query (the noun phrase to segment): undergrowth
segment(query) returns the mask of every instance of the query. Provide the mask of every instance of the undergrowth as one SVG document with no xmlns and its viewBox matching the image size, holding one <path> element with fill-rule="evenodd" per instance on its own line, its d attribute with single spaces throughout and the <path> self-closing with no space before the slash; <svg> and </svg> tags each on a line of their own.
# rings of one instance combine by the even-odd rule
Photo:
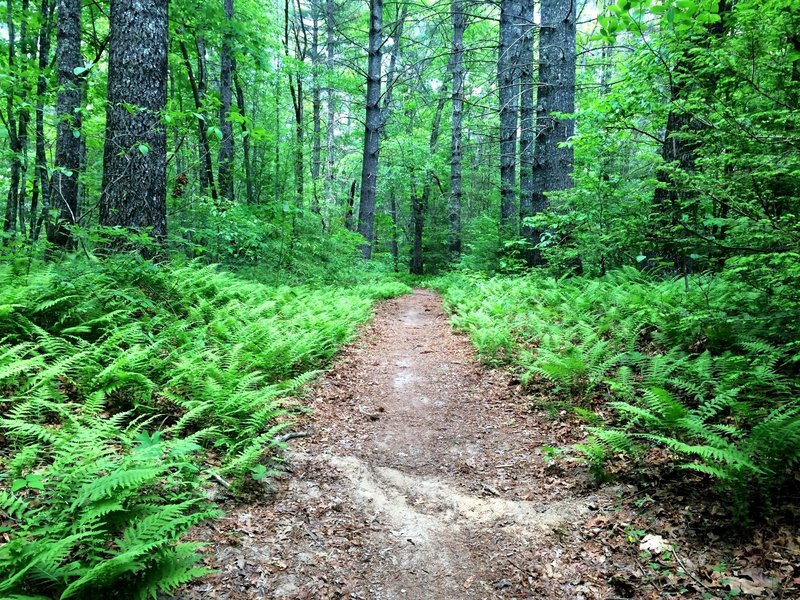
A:
<svg viewBox="0 0 800 600">
<path fill-rule="evenodd" d="M 689 280 L 661 280 L 629 267 L 597 279 L 555 279 L 537 275 L 487 278 L 476 274 L 456 273 L 434 280 L 433 285 L 442 290 L 456 326 L 468 332 L 483 360 L 516 369 L 525 385 L 545 384 L 557 399 L 570 403 L 592 423 L 587 441 L 575 447 L 600 479 L 606 476 L 606 461 L 620 453 L 639 460 L 651 446 L 668 450 L 681 468 L 705 473 L 730 493 L 737 516 L 741 518 L 770 507 L 771 498 L 792 475 L 800 457 L 800 378 L 800 340 L 796 330 L 800 317 L 795 309 L 771 316 L 762 312 L 768 305 L 763 293 L 717 276 L 697 276 Z"/>
<path fill-rule="evenodd" d="M 155 597 L 204 572 L 198 565 L 197 546 L 180 540 L 190 527 L 220 513 L 205 495 L 205 481 L 210 475 L 236 489 L 271 473 L 281 441 L 280 432 L 292 422 L 284 400 L 308 382 L 368 317 L 374 300 L 402 294 L 409 288 L 394 281 L 345 288 L 270 287 L 232 276 L 211 266 L 158 264 L 130 257 L 116 257 L 101 261 L 72 258 L 53 266 L 36 264 L 28 271 L 10 263 L 0 265 L 0 536 L 8 541 L 0 547 L 0 598 L 34 598 Z"/>
</svg>

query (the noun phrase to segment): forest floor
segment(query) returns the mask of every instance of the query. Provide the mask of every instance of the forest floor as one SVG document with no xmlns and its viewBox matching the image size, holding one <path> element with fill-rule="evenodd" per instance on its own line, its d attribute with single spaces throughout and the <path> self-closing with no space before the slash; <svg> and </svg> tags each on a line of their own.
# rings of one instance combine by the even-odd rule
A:
<svg viewBox="0 0 800 600">
<path fill-rule="evenodd" d="M 800 539 L 796 525 L 733 532 L 724 525 L 725 508 L 703 486 L 692 487 L 685 475 L 658 468 L 642 479 L 596 485 L 583 464 L 564 459 L 567 447 L 585 437 L 584 426 L 569 414 L 522 390 L 510 374 L 478 364 L 468 338 L 452 331 L 437 294 L 419 289 L 413 294 L 382 303 L 358 340 L 344 350 L 335 366 L 310 390 L 311 411 L 297 427 L 310 435 L 290 442 L 283 474 L 269 490 L 251 491 L 247 499 L 227 499 L 225 518 L 196 529 L 193 538 L 211 543 L 204 549 L 204 563 L 217 571 L 183 588 L 176 596 L 185 600 L 273 598 L 455 599 L 486 598 L 581 599 L 688 597 L 726 598 L 730 595 L 800 598 Z"/>
</svg>

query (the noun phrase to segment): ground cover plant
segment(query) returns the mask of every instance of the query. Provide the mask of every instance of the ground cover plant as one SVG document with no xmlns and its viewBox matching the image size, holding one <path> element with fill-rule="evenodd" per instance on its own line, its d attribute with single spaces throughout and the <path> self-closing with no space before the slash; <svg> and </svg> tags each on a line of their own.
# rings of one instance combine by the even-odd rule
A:
<svg viewBox="0 0 800 600">
<path fill-rule="evenodd" d="M 180 541 L 190 527 L 221 513 L 204 495 L 209 476 L 225 482 L 235 490 L 274 471 L 281 431 L 292 423 L 283 399 L 302 388 L 370 315 L 373 301 L 406 292 L 406 286 L 391 281 L 347 288 L 271 287 L 242 279 L 213 267 L 193 263 L 155 264 L 136 257 L 121 256 L 101 261 L 74 260 L 56 265 L 36 264 L 28 272 L 11 263 L 0 264 L 0 439 L 2 534 L 7 541 L 0 548 L 0 594 L 4 597 L 88 597 L 125 592 L 144 598 L 168 591 L 205 571 L 197 566 L 196 545 Z"/>
<path fill-rule="evenodd" d="M 659 279 L 632 267 L 599 278 L 495 277 L 460 273 L 433 280 L 454 313 L 453 324 L 468 332 L 484 360 L 512 368 L 526 386 L 545 383 L 552 399 L 569 405 L 591 422 L 589 439 L 574 447 L 600 479 L 606 475 L 606 463 L 621 453 L 633 459 L 645 459 L 649 447 L 668 449 L 680 467 L 704 473 L 729 494 L 737 518 L 743 520 L 769 509 L 774 498 L 793 477 L 800 454 L 800 418 L 797 339 L 793 325 L 760 317 L 765 300 L 757 290 L 748 291 L 722 276 L 702 275 L 690 278 Z"/>
</svg>

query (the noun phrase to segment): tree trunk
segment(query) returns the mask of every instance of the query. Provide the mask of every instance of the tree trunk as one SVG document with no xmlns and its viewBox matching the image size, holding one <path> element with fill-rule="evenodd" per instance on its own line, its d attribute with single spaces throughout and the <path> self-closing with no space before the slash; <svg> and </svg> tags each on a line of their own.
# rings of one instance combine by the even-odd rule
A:
<svg viewBox="0 0 800 600">
<path fill-rule="evenodd" d="M 399 251 L 398 228 L 398 214 L 397 205 L 396 192 L 393 188 L 390 195 L 390 215 L 392 223 L 392 234 L 390 240 L 390 250 L 392 257 L 394 273 L 399 271 Z"/>
<path fill-rule="evenodd" d="M 520 217 L 521 231 L 527 240 L 532 241 L 533 235 L 533 228 L 524 224 L 523 219 L 533 216 L 533 169 L 534 147 L 534 91 L 533 68 L 534 55 L 533 34 L 533 3 L 523 1 L 520 22 L 521 35 L 520 40 L 520 193 Z"/>
<path fill-rule="evenodd" d="M 14 87 L 12 83 L 12 89 L 7 93 L 6 102 L 6 124 L 10 149 L 13 154 L 11 162 L 10 177 L 3 228 L 4 233 L 12 239 L 16 236 L 19 175 L 19 162 L 17 156 L 19 149 L 19 142 L 17 138 L 17 125 L 14 101 Z M 6 9 L 7 17 L 6 24 L 8 39 L 8 62 L 9 72 L 12 73 L 16 65 L 16 32 L 13 17 L 13 5 L 12 0 L 7 0 Z"/>
<path fill-rule="evenodd" d="M 461 252 L 462 243 L 461 236 L 462 171 L 462 149 L 461 145 L 464 95 L 463 85 L 465 76 L 463 59 L 464 47 L 463 37 L 466 26 L 466 21 L 462 5 L 462 0 L 451 0 L 451 16 L 453 31 L 452 53 L 450 63 L 453 84 L 452 95 L 451 140 L 449 224 L 449 251 L 451 260 L 457 259 Z"/>
<path fill-rule="evenodd" d="M 500 153 L 501 199 L 500 215 L 501 235 L 505 238 L 512 236 L 516 207 L 516 165 L 519 88 L 518 83 L 518 72 L 520 45 L 519 40 L 519 19 L 522 0 L 501 0 L 500 37 L 498 64 L 498 76 L 500 111 Z"/>
<path fill-rule="evenodd" d="M 325 7 L 326 29 L 326 49 L 327 53 L 326 60 L 329 82 L 326 89 L 327 111 L 326 138 L 327 136 L 326 169 L 326 184 L 327 188 L 326 195 L 329 202 L 333 201 L 334 164 L 335 118 L 335 95 L 334 88 L 330 81 L 334 69 L 335 51 L 335 36 L 334 29 L 335 7 L 334 0 L 326 0 Z"/>
<path fill-rule="evenodd" d="M 545 211 L 548 205 L 547 193 L 571 188 L 573 184 L 573 150 L 564 143 L 574 134 L 574 119 L 553 117 L 552 113 L 572 114 L 574 110 L 576 47 L 576 8 L 573 0 L 543 0 L 541 10 L 541 25 L 539 37 L 539 81 L 537 97 L 537 127 L 534 150 L 533 215 Z M 540 249 L 534 249 L 531 259 L 533 264 L 542 264 Z M 531 242 L 536 246 L 541 240 L 541 230 L 535 229 L 531 236 Z"/>
<path fill-rule="evenodd" d="M 42 0 L 40 6 L 40 13 L 42 21 L 40 25 L 39 42 L 37 92 L 35 135 L 35 151 L 36 177 L 31 201 L 30 220 L 30 239 L 34 241 L 38 240 L 43 216 L 49 212 L 50 204 L 50 191 L 44 133 L 44 103 L 47 90 L 47 81 L 46 72 L 50 58 L 51 37 L 54 5 L 48 0 Z M 38 207 L 41 196 L 42 210 Z"/>
<path fill-rule="evenodd" d="M 412 186 L 412 208 L 413 234 L 414 239 L 410 264 L 410 270 L 412 274 L 420 275 L 424 273 L 423 239 L 425 214 L 429 206 L 431 191 L 431 180 L 436 178 L 435 173 L 427 169 L 422 194 L 419 198 L 414 190 L 416 186 Z M 445 85 L 440 93 L 431 129 L 429 144 L 429 153 L 432 158 L 437 150 L 440 131 L 442 113 L 448 93 Z"/>
<path fill-rule="evenodd" d="M 274 203 L 277 207 L 281 202 L 283 189 L 283 183 L 281 179 L 281 152 L 282 110 L 281 112 L 282 85 L 281 78 L 276 76 L 274 88 L 275 116 L 274 126 L 275 130 L 275 138 L 273 155 L 274 159 L 273 180 L 273 195 Z"/>
<path fill-rule="evenodd" d="M 346 229 L 350 231 L 354 231 L 354 208 L 356 191 L 357 181 L 353 180 L 350 187 L 350 192 L 349 192 L 347 209 L 345 217 L 345 225 Z"/>
<path fill-rule="evenodd" d="M 305 193 L 304 178 L 304 151 L 305 139 L 304 116 L 304 90 L 302 75 L 298 73 L 294 75 L 290 71 L 289 76 L 290 90 L 293 104 L 295 123 L 294 163 L 295 195 L 295 204 L 299 207 L 303 206 Z M 308 42 L 303 17 L 301 4 L 299 0 L 295 6 L 295 15 L 291 27 L 293 33 L 295 48 L 295 60 L 304 63 L 308 49 Z M 286 56 L 290 57 L 289 42 L 289 0 L 285 0 L 284 9 L 284 39 Z M 303 41 L 301 45 L 301 36 Z"/>
<path fill-rule="evenodd" d="M 159 241 L 166 237 L 166 129 L 162 122 L 162 113 L 166 104 L 167 88 L 168 0 L 113 0 L 111 5 L 108 77 L 108 98 L 102 193 L 100 204 L 100 224 L 108 226 L 120 226 L 138 231 L 147 229 Z"/>
<path fill-rule="evenodd" d="M 234 148 L 233 129 L 231 119 L 233 58 L 231 44 L 234 6 L 232 0 L 223 0 L 223 4 L 226 21 L 226 29 L 223 35 L 220 57 L 220 99 L 221 103 L 219 117 L 222 136 L 220 143 L 218 159 L 218 179 L 221 196 L 229 200 L 234 200 Z"/>
<path fill-rule="evenodd" d="M 304 149 L 305 143 L 304 112 L 303 100 L 304 94 L 302 81 L 297 77 L 296 86 L 293 96 L 295 100 L 294 112 L 295 116 L 294 168 L 296 206 L 302 207 L 304 203 L 305 189 L 305 173 L 304 169 L 305 161 Z"/>
<path fill-rule="evenodd" d="M 35 42 L 35 37 L 30 30 L 29 21 L 31 14 L 29 0 L 23 0 L 21 5 L 22 13 L 22 18 L 20 30 L 20 44 L 22 64 L 19 65 L 21 69 L 20 75 L 21 83 L 17 93 L 21 102 L 21 106 L 18 114 L 18 127 L 17 138 L 20 151 L 15 155 L 14 160 L 19 160 L 19 186 L 17 194 L 17 219 L 19 226 L 19 230 L 24 236 L 26 232 L 26 211 L 28 163 L 28 149 L 30 114 L 28 99 L 32 90 L 26 73 L 22 72 L 28 70 L 35 61 L 37 49 Z"/>
<path fill-rule="evenodd" d="M 361 193 L 359 209 L 358 232 L 363 236 L 362 253 L 364 258 L 371 259 L 374 234 L 374 217 L 376 202 L 376 188 L 379 153 L 379 141 L 382 124 L 380 104 L 381 88 L 381 67 L 383 36 L 383 0 L 370 0 L 370 24 L 369 35 L 365 127 L 361 182 Z"/>
<path fill-rule="evenodd" d="M 319 190 L 319 181 L 321 170 L 321 90 L 319 84 L 320 54 L 319 49 L 319 20 L 316 7 L 312 5 L 313 15 L 312 48 L 312 102 L 313 142 L 311 166 L 312 184 L 312 203 L 311 208 L 313 212 L 320 213 Z"/>
<path fill-rule="evenodd" d="M 661 152 L 663 164 L 686 173 L 695 172 L 697 152 L 700 146 L 698 135 L 708 126 L 681 105 L 682 101 L 697 83 L 693 62 L 697 46 L 708 44 L 709 39 L 723 35 L 726 29 L 725 16 L 731 8 L 728 0 L 718 0 L 719 21 L 708 26 L 708 36 L 693 36 L 689 42 L 692 46 L 683 50 L 670 77 L 670 105 Z M 688 206 L 696 197 L 695 191 L 685 189 L 670 170 L 662 167 L 657 172 L 656 177 L 658 182 L 653 199 L 652 227 L 655 232 L 672 228 L 679 223 Z M 668 241 L 661 245 L 662 258 L 672 261 L 676 270 L 685 271 L 686 263 L 685 250 L 680 248 L 678 243 Z"/>
<path fill-rule="evenodd" d="M 408 8 L 407 4 L 403 4 L 398 13 L 392 34 L 393 43 L 389 58 L 389 63 L 386 75 L 386 81 L 381 114 L 381 124 L 380 137 L 382 138 L 385 134 L 385 127 L 389 120 L 391 114 L 394 85 L 397 80 L 397 63 L 400 53 L 402 45 L 402 39 L 405 21 L 407 17 Z"/>
<path fill-rule="evenodd" d="M 423 199 L 416 193 L 416 188 L 412 186 L 411 198 L 412 210 L 413 233 L 412 252 L 409 268 L 410 273 L 416 275 L 424 275 L 423 235 L 424 231 L 424 217 L 425 207 Z"/>
<path fill-rule="evenodd" d="M 198 137 L 200 156 L 200 188 L 202 194 L 207 194 L 210 188 L 212 199 L 217 199 L 217 194 L 214 182 L 210 145 L 208 139 L 206 119 L 202 117 L 203 113 L 204 79 L 204 58 L 199 56 L 198 60 L 200 81 L 196 78 L 192 67 L 186 45 L 182 39 L 179 44 L 184 63 L 192 92 L 195 108 L 197 113 Z M 198 51 L 203 46 L 199 39 L 197 43 Z"/>
<path fill-rule="evenodd" d="M 13 0 L 7 0 L 7 12 L 6 33 L 8 37 L 8 70 L 11 75 L 11 88 L 7 93 L 6 109 L 7 113 L 5 122 L 8 130 L 9 146 L 11 153 L 10 178 L 3 229 L 8 238 L 14 239 L 19 231 L 25 233 L 25 204 L 27 173 L 28 126 L 30 119 L 30 113 L 27 107 L 27 97 L 31 90 L 25 78 L 26 62 L 35 56 L 28 30 L 28 20 L 30 16 L 29 0 L 22 0 L 22 19 L 19 36 L 21 55 L 17 56 L 15 24 L 13 18 Z M 15 100 L 19 102 L 19 107 L 15 106 Z"/>
<path fill-rule="evenodd" d="M 80 70 L 84 65 L 81 50 L 81 0 L 58 0 L 56 61 L 58 86 L 57 107 L 58 123 L 56 137 L 56 151 L 51 186 L 51 207 L 59 211 L 57 223 L 47 223 L 47 239 L 55 245 L 70 249 L 75 247 L 69 229 L 78 222 L 79 175 L 82 164 L 82 117 L 80 109 L 82 98 L 82 86 Z"/>
<path fill-rule="evenodd" d="M 248 204 L 252 204 L 256 202 L 253 186 L 252 165 L 251 155 L 250 138 L 246 116 L 244 93 L 235 63 L 234 64 L 234 81 L 236 93 L 238 111 L 241 117 L 243 160 L 245 172 L 246 199 Z"/>
</svg>

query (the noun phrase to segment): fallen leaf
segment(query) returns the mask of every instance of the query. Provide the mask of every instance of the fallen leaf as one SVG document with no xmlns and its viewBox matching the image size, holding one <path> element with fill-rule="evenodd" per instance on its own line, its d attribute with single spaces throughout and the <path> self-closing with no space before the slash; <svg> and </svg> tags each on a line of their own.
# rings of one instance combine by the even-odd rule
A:
<svg viewBox="0 0 800 600">
<path fill-rule="evenodd" d="M 642 539 L 639 546 L 640 550 L 658 554 L 659 553 L 666 551 L 670 549 L 670 545 L 666 542 L 662 536 L 653 534 L 647 534 Z"/>
</svg>

